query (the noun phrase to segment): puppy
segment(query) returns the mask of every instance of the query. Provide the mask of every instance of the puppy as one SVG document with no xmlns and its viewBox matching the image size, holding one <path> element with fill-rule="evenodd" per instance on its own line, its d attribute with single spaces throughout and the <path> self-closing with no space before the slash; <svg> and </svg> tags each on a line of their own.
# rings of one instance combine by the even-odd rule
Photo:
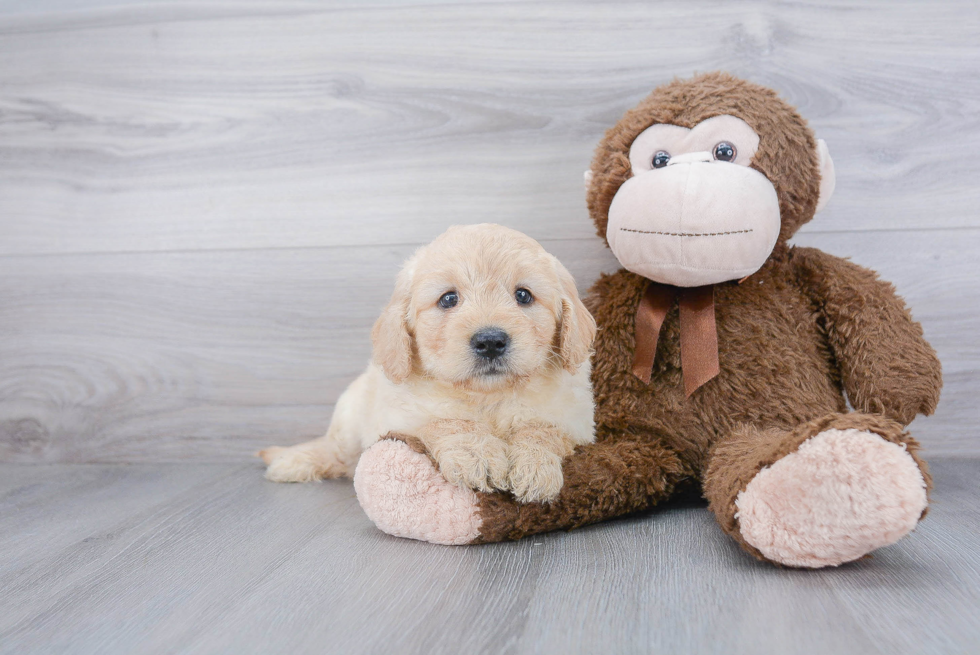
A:
<svg viewBox="0 0 980 655">
<path fill-rule="evenodd" d="M 258 453 L 268 465 L 266 478 L 282 483 L 353 475 L 360 453 L 391 431 L 414 436 L 424 443 L 447 481 L 481 491 L 510 490 L 520 502 L 551 501 L 563 486 L 562 461 L 576 446 L 594 441 L 593 407 L 589 359 L 596 328 L 594 320 L 580 300 L 571 274 L 528 235 L 498 225 L 454 226 L 410 258 L 399 273 L 392 298 L 373 328 L 373 360 L 366 370 L 338 399 L 330 427 L 324 437 L 289 448 L 273 447 Z"/>
</svg>

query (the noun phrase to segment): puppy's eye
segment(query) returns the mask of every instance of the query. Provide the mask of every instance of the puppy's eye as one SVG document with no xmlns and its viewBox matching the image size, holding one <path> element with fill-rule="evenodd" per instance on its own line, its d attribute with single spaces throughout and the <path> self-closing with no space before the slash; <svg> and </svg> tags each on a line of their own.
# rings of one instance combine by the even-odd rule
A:
<svg viewBox="0 0 980 655">
<path fill-rule="evenodd" d="M 652 160 L 652 164 L 653 168 L 657 169 L 662 168 L 666 166 L 670 159 L 670 154 L 665 151 L 658 151 L 654 156 Z"/>
<path fill-rule="evenodd" d="M 715 147 L 713 153 L 715 159 L 720 161 L 731 162 L 736 158 L 737 154 L 736 148 L 730 142 L 720 142 Z"/>
<path fill-rule="evenodd" d="M 524 288 L 519 288 L 515 293 L 515 298 L 519 304 L 525 305 L 531 303 L 533 299 L 533 297 L 530 291 Z"/>
<path fill-rule="evenodd" d="M 459 297 L 456 291 L 450 291 L 441 296 L 438 302 L 439 307 L 446 309 L 452 308 L 458 304 Z"/>
</svg>

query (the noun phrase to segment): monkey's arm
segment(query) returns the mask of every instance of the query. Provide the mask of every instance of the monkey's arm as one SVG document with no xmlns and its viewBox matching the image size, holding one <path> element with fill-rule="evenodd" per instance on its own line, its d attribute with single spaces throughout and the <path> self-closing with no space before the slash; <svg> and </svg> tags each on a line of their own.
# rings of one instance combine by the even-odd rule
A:
<svg viewBox="0 0 980 655">
<path fill-rule="evenodd" d="M 924 338 L 921 326 L 913 320 L 908 309 L 891 284 L 878 279 L 877 274 L 853 263 L 810 248 L 793 248 L 793 255 L 801 283 L 809 292 L 823 317 L 828 341 L 841 373 L 843 385 L 852 406 L 860 412 L 883 414 L 907 426 L 918 414 L 931 415 L 938 403 L 942 382 L 941 365 L 934 350 Z"/>
<path fill-rule="evenodd" d="M 370 519 L 384 531 L 394 535 L 447 544 L 484 543 L 519 539 L 529 535 L 560 529 L 571 529 L 648 508 L 668 497 L 691 477 L 690 472 L 674 452 L 654 442 L 646 442 L 631 434 L 608 435 L 603 441 L 578 447 L 564 462 L 564 484 L 557 498 L 549 502 L 519 503 L 511 492 L 470 492 L 447 482 L 438 465 L 422 441 L 415 437 L 393 433 L 385 436 L 362 455 L 354 479 L 358 500 Z"/>
<path fill-rule="evenodd" d="M 571 529 L 652 507 L 672 494 L 679 485 L 692 475 L 675 453 L 655 441 L 646 442 L 635 435 L 622 434 L 605 438 L 599 442 L 578 447 L 564 463 L 564 486 L 553 502 L 520 504 L 508 493 L 477 494 L 482 523 L 477 541 L 483 543 L 519 539 L 525 536 L 560 529 Z"/>
</svg>

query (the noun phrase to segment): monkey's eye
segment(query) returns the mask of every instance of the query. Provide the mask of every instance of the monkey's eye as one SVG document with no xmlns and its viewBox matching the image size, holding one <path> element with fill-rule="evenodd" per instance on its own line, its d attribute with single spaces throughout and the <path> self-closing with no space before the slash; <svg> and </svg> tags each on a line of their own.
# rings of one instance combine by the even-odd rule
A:
<svg viewBox="0 0 980 655">
<path fill-rule="evenodd" d="M 530 291 L 524 288 L 519 288 L 515 293 L 515 298 L 518 303 L 524 305 L 531 303 L 533 299 L 533 297 Z"/>
<path fill-rule="evenodd" d="M 731 162 L 736 158 L 737 152 L 735 147 L 731 144 L 727 142 L 720 142 L 715 146 L 713 154 L 715 159 L 720 161 Z"/>
<path fill-rule="evenodd" d="M 459 298 L 457 292 L 453 291 L 450 291 L 441 296 L 437 304 L 444 309 L 449 309 L 457 305 Z"/>
<path fill-rule="evenodd" d="M 667 165 L 670 159 L 670 154 L 665 151 L 658 151 L 654 156 L 652 160 L 652 164 L 653 168 L 657 169 L 662 168 Z"/>
</svg>

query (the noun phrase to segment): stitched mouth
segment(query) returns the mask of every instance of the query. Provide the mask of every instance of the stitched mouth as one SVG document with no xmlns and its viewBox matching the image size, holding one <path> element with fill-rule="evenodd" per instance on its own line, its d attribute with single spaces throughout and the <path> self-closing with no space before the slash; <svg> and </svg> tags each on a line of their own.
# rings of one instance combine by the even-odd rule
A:
<svg viewBox="0 0 980 655">
<path fill-rule="evenodd" d="M 717 232 L 691 233 L 656 231 L 650 231 L 625 228 L 619 228 L 620 231 L 644 234 L 679 237 L 709 237 L 751 233 L 754 229 L 735 230 L 731 231 Z"/>
</svg>

